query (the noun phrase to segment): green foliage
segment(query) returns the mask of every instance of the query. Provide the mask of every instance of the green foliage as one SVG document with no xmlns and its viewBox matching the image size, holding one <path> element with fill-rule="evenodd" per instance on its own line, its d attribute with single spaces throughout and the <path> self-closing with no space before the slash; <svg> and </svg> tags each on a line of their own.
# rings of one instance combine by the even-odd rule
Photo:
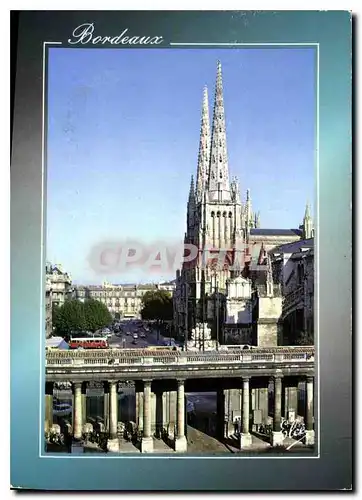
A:
<svg viewBox="0 0 362 500">
<path fill-rule="evenodd" d="M 112 322 L 112 317 L 109 311 L 106 306 L 101 302 L 93 299 L 89 299 L 84 302 L 84 307 L 85 323 L 86 327 L 85 329 L 93 332 L 99 329 L 103 328 L 108 325 Z"/>
<path fill-rule="evenodd" d="M 53 308 L 53 324 L 56 334 L 62 336 L 67 336 L 74 331 L 91 331 L 93 332 L 110 324 L 112 320 L 112 318 L 106 306 L 101 302 L 91 299 L 85 301 L 84 303 L 76 299 L 66 301 L 62 306 Z"/>
<path fill-rule="evenodd" d="M 163 321 L 172 320 L 173 316 L 173 303 L 171 295 L 167 291 L 161 290 L 157 290 L 153 291 L 149 291 L 145 293 L 142 299 L 143 306 L 141 312 L 142 319 L 149 320 L 159 320 Z"/>
</svg>

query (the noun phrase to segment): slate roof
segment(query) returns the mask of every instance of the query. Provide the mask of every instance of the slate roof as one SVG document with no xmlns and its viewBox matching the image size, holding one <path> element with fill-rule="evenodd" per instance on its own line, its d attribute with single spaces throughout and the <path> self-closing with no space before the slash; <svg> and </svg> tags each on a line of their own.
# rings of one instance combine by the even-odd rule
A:
<svg viewBox="0 0 362 500">
<path fill-rule="evenodd" d="M 309 238 L 311 239 L 301 240 L 281 245 L 274 249 L 272 253 L 277 253 L 281 252 L 286 253 L 294 253 L 298 251 L 302 248 L 314 248 L 314 238 Z"/>
<path fill-rule="evenodd" d="M 250 231 L 250 235 L 255 236 L 299 236 L 299 238 L 302 234 L 302 230 L 298 229 L 270 229 L 252 228 Z"/>
</svg>

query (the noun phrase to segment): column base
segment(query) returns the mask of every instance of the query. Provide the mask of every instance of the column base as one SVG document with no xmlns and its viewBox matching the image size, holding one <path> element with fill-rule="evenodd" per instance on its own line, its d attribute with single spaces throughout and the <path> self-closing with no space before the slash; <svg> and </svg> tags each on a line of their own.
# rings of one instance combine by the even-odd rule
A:
<svg viewBox="0 0 362 500">
<path fill-rule="evenodd" d="M 154 451 L 154 447 L 153 438 L 151 437 L 143 437 L 141 441 L 141 452 L 144 453 L 151 453 Z"/>
<path fill-rule="evenodd" d="M 308 430 L 306 431 L 305 440 L 305 444 L 308 446 L 313 446 L 315 443 L 315 431 L 313 430 Z"/>
<path fill-rule="evenodd" d="M 175 440 L 175 451 L 178 452 L 187 452 L 187 440 L 185 436 L 181 436 L 183 437 L 177 437 Z"/>
<path fill-rule="evenodd" d="M 273 431 L 272 434 L 271 441 L 271 445 L 272 447 L 283 446 L 284 440 L 284 436 L 282 432 L 283 431 Z"/>
<path fill-rule="evenodd" d="M 107 444 L 107 450 L 110 452 L 118 453 L 120 451 L 119 440 L 118 438 L 114 438 L 112 439 L 108 439 Z"/>
<path fill-rule="evenodd" d="M 252 435 L 249 433 L 245 434 L 241 433 L 240 438 L 240 448 L 248 448 L 252 446 Z"/>
</svg>

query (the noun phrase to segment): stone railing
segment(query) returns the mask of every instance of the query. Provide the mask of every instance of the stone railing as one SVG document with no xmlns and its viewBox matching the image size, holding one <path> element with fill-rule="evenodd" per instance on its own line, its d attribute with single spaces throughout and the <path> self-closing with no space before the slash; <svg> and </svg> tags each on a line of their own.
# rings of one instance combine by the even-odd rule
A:
<svg viewBox="0 0 362 500">
<path fill-rule="evenodd" d="M 75 368 L 79 366 L 127 366 L 194 365 L 223 364 L 258 363 L 289 363 L 293 361 L 299 362 L 301 361 L 310 362 L 314 362 L 314 347 L 281 347 L 279 348 L 242 350 L 238 352 L 217 351 L 197 352 L 164 351 L 160 352 L 143 351 L 137 350 L 125 352 L 120 349 L 89 351 L 49 351 L 46 355 L 46 367 L 70 366 Z"/>
</svg>

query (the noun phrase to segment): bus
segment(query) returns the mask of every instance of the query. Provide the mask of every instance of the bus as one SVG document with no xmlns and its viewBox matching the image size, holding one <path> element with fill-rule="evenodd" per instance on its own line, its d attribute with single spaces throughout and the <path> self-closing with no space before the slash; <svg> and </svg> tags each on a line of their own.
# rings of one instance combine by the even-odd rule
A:
<svg viewBox="0 0 362 500">
<path fill-rule="evenodd" d="M 69 344 L 70 349 L 105 349 L 109 348 L 108 340 L 107 337 L 71 337 Z"/>
</svg>

